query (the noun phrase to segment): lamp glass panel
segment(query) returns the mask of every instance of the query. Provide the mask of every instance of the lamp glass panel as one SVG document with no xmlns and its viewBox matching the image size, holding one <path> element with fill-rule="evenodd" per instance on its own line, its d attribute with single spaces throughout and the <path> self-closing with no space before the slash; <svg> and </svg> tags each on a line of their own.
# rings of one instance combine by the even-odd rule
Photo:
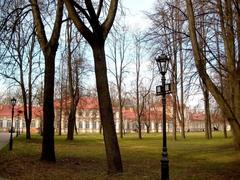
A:
<svg viewBox="0 0 240 180">
<path fill-rule="evenodd" d="M 165 91 L 170 91 L 170 84 L 166 84 L 165 89 Z"/>
<path fill-rule="evenodd" d="M 161 65 L 159 61 L 157 61 L 157 64 L 159 72 L 161 72 Z"/>
<path fill-rule="evenodd" d="M 156 91 L 157 93 L 161 93 L 161 86 L 156 86 Z"/>
<path fill-rule="evenodd" d="M 14 106 L 16 104 L 16 100 L 17 99 L 13 98 L 11 100 L 12 105 Z"/>
<path fill-rule="evenodd" d="M 165 73 L 166 71 L 166 61 L 161 61 L 160 63 L 161 69 L 160 73 L 161 72 Z"/>
</svg>

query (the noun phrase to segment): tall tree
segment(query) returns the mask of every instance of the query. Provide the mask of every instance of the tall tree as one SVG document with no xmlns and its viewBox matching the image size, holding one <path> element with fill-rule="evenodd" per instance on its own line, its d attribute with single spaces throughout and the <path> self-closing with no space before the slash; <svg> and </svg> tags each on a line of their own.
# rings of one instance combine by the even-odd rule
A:
<svg viewBox="0 0 240 180">
<path fill-rule="evenodd" d="M 199 19 L 200 22 L 198 23 L 199 25 L 199 32 L 201 37 L 199 41 L 200 48 L 202 49 L 202 56 L 203 61 L 207 61 L 206 60 L 206 39 L 207 34 L 206 29 L 207 31 L 206 26 L 205 15 L 206 3 L 202 0 L 199 2 L 200 8 L 199 7 L 201 15 L 202 14 L 200 18 Z M 207 139 L 211 139 L 212 138 L 211 123 L 210 110 L 209 95 L 209 91 L 205 85 L 200 81 L 201 88 L 203 92 L 204 100 L 205 118 L 205 136 Z M 205 64 L 204 70 L 207 74 L 207 64 L 206 62 L 202 62 Z"/>
<path fill-rule="evenodd" d="M 204 54 L 200 48 L 199 41 L 197 37 L 197 33 L 196 22 L 193 8 L 193 4 L 191 0 L 186 0 L 188 20 L 189 24 L 189 30 L 195 63 L 199 74 L 204 84 L 211 93 L 220 107 L 231 126 L 233 134 L 233 138 L 236 149 L 240 149 L 240 82 L 239 73 L 240 71 L 239 60 L 236 56 L 235 43 L 236 32 L 234 32 L 234 28 L 233 7 L 233 0 L 225 1 L 224 8 L 221 0 L 217 0 L 217 7 L 221 26 L 221 30 L 223 37 L 225 53 L 226 53 L 226 66 L 227 80 L 228 78 L 227 84 L 229 95 L 227 99 L 224 96 L 209 75 L 204 69 L 205 66 L 202 54 Z M 236 15 L 239 16 L 239 14 Z"/>
<path fill-rule="evenodd" d="M 43 19 L 40 7 L 45 7 L 40 5 L 37 0 L 30 0 L 32 11 L 33 19 L 35 27 L 36 35 L 41 49 L 44 56 L 45 63 L 44 84 L 44 89 L 43 112 L 43 132 L 42 149 L 41 160 L 52 161 L 56 160 L 55 156 L 54 137 L 54 86 L 55 60 L 56 54 L 58 47 L 58 42 L 60 34 L 62 22 L 63 12 L 63 0 L 58 0 L 56 4 L 55 20 L 51 35 L 49 40 L 48 40 L 46 31 L 44 26 Z"/>
<path fill-rule="evenodd" d="M 113 112 L 109 89 L 107 74 L 106 60 L 104 46 L 105 48 L 105 41 L 114 21 L 117 10 L 118 4 L 118 0 L 111 0 L 108 6 L 104 0 L 99 0 L 97 4 L 96 0 L 94 3 L 90 0 L 86 0 L 83 2 L 78 2 L 71 0 L 64 0 L 66 6 L 68 11 L 69 16 L 73 21 L 78 30 L 88 42 L 92 49 L 94 58 L 95 70 L 96 81 L 98 96 L 100 111 L 101 122 L 103 127 L 104 135 L 105 146 L 107 158 L 108 169 L 108 173 L 118 173 L 123 171 L 122 164 L 121 156 L 116 133 L 115 129 Z M 89 23 L 84 23 L 85 18 Z"/>
<path fill-rule="evenodd" d="M 119 25 L 110 33 L 111 37 L 110 43 L 109 44 L 109 48 L 111 53 L 108 57 L 113 61 L 114 66 L 114 70 L 109 69 L 111 73 L 114 77 L 116 81 L 115 85 L 116 84 L 118 95 L 119 118 L 120 122 L 120 137 L 123 138 L 123 131 L 124 127 L 123 122 L 123 108 L 124 104 L 123 91 L 123 85 L 124 75 L 127 71 L 126 69 L 128 64 L 130 63 L 126 62 L 126 57 L 127 51 L 129 47 L 129 43 L 127 41 L 127 34 L 128 30 L 126 26 L 125 25 L 123 26 Z"/>
<path fill-rule="evenodd" d="M 155 12 L 147 15 L 153 23 L 146 35 L 146 39 L 152 44 L 153 54 L 158 54 L 164 52 L 171 55 L 171 59 L 170 63 L 171 67 L 172 90 L 173 110 L 173 116 L 172 120 L 173 124 L 173 139 L 176 140 L 176 125 L 178 120 L 179 124 L 181 128 L 181 134 L 184 139 L 185 137 L 184 118 L 184 94 L 183 90 L 184 83 L 187 79 L 187 76 L 184 77 L 185 69 L 183 65 L 192 63 L 184 63 L 188 60 L 185 58 L 184 49 L 187 45 L 188 34 L 186 34 L 184 23 L 185 19 L 183 12 L 178 9 L 183 9 L 182 4 L 180 0 L 175 1 L 169 0 L 162 4 L 159 0 L 155 8 Z M 179 99 L 178 94 L 182 95 Z M 180 63 L 180 71 L 178 70 Z M 180 88 L 178 87 L 180 81 Z"/>
<path fill-rule="evenodd" d="M 135 86 L 134 95 L 135 93 L 135 109 L 137 126 L 139 139 L 142 139 L 142 129 L 144 126 L 144 122 L 142 121 L 146 104 L 147 98 L 151 90 L 154 79 L 154 75 L 153 67 L 154 63 L 150 63 L 150 68 L 152 71 L 151 77 L 149 78 L 143 77 L 143 68 L 142 64 L 144 63 L 143 58 L 143 47 L 142 34 L 138 32 L 134 34 L 134 42 L 135 58 L 134 62 L 135 68 L 135 73 L 136 79 L 134 80 Z"/>
<path fill-rule="evenodd" d="M 73 58 L 73 51 L 77 48 L 72 48 L 73 36 L 73 32 L 72 27 L 73 29 L 72 23 L 69 19 L 67 22 L 67 55 L 68 63 L 67 61 L 68 71 L 68 79 L 69 85 L 70 105 L 70 112 L 68 118 L 68 130 L 67 139 L 69 140 L 73 140 L 74 130 L 74 129 L 76 122 L 76 113 L 77 107 L 79 100 L 80 96 L 79 91 L 79 83 L 78 64 L 76 61 L 77 60 Z M 73 64 L 75 65 L 75 69 L 73 71 Z M 75 62 L 72 62 L 73 59 Z M 74 76 L 75 74 L 75 78 L 74 80 Z"/>
<path fill-rule="evenodd" d="M 26 140 L 31 139 L 30 128 L 32 117 L 32 87 L 37 79 L 42 73 L 37 70 L 40 67 L 35 65 L 41 63 L 37 62 L 33 59 L 39 54 L 35 47 L 36 45 L 35 33 L 33 33 L 33 26 L 31 22 L 29 22 L 32 18 L 28 16 L 30 11 L 26 3 L 20 3 L 17 1 L 12 1 L 12 8 L 5 8 L 8 6 L 8 2 L 6 0 L 1 7 L 3 14 L 2 18 L 4 18 L 1 24 L 0 46 L 4 47 L 5 51 L 2 55 L 2 60 L 1 64 L 2 68 L 0 74 L 4 77 L 11 80 L 19 86 L 21 90 L 21 96 L 23 104 L 23 112 L 26 125 Z"/>
</svg>

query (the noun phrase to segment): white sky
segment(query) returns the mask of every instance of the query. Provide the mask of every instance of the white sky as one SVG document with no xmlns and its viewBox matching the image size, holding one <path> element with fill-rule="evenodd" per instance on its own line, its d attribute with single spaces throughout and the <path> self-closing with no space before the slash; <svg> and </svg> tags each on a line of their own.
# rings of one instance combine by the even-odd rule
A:
<svg viewBox="0 0 240 180">
<path fill-rule="evenodd" d="M 121 3 L 122 1 L 124 7 L 127 8 L 126 15 L 126 19 L 127 23 L 130 27 L 130 30 L 134 31 L 135 30 L 143 30 L 148 28 L 150 22 L 144 13 L 145 12 L 153 12 L 154 6 L 154 5 L 157 0 L 121 0 Z M 6 92 L 6 88 L 4 88 L 5 86 L 3 85 L 4 83 L 0 81 L 0 94 L 5 94 Z M 191 105 L 194 106 L 199 103 L 195 100 L 194 99 L 195 97 L 189 99 Z M 165 1 L 163 0 L 162 0 L 163 2 Z"/>
<path fill-rule="evenodd" d="M 127 14 L 127 19 L 126 17 L 127 22 L 133 29 L 135 28 L 139 28 L 143 29 L 147 27 L 149 22 L 149 21 L 145 15 L 144 16 L 144 11 L 145 11 L 149 12 L 153 10 L 154 6 L 154 2 L 157 0 L 122 0 L 123 6 L 127 8 L 129 10 L 125 13 Z"/>
<path fill-rule="evenodd" d="M 126 19 L 127 23 L 130 27 L 130 30 L 134 31 L 135 30 L 143 30 L 148 28 L 150 23 L 150 22 L 144 13 L 145 12 L 153 12 L 154 10 L 154 5 L 157 0 L 122 0 L 123 6 L 127 8 L 128 10 L 126 13 Z M 188 106 L 195 107 L 199 105 L 199 104 L 203 104 L 201 98 L 202 100 L 202 95 L 194 95 L 190 96 L 186 103 L 187 103 Z M 164 0 L 161 1 L 164 2 Z"/>
</svg>

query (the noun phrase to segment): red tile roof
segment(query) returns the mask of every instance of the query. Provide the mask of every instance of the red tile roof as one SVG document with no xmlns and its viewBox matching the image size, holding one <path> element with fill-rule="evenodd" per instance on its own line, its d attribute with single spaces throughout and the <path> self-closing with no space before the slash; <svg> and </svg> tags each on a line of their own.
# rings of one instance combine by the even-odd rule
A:
<svg viewBox="0 0 240 180">
<path fill-rule="evenodd" d="M 189 117 L 190 121 L 205 121 L 205 114 L 202 112 L 193 112 L 191 113 L 190 113 Z"/>
<path fill-rule="evenodd" d="M 78 104 L 78 110 L 98 110 L 99 108 L 98 99 L 93 97 L 81 97 Z M 150 119 L 158 121 L 161 120 L 162 116 L 162 106 L 160 102 L 160 101 L 155 103 L 153 108 L 151 108 L 150 113 Z M 131 121 L 135 121 L 136 119 L 136 112 L 132 109 L 134 108 L 124 108 L 123 111 L 123 118 Z M 2 116 L 11 117 L 11 113 L 12 107 L 11 105 L 0 105 L 0 116 Z M 33 118 L 39 118 L 42 114 L 42 107 L 38 106 L 33 106 L 32 109 L 32 114 Z M 170 104 L 171 97 L 168 96 L 167 101 L 167 119 L 170 119 L 172 115 L 171 114 L 171 108 L 169 104 Z M 23 107 L 21 106 L 16 106 L 15 109 L 15 115 L 16 117 L 18 113 L 21 116 L 23 116 Z M 55 100 L 54 103 L 54 107 L 56 108 L 60 108 L 60 100 Z M 64 109 L 69 108 L 70 102 L 63 101 L 63 107 Z M 113 111 L 117 111 L 117 107 L 113 107 Z M 145 111 L 146 117 L 148 112 L 146 112 Z"/>
<path fill-rule="evenodd" d="M 136 120 L 136 114 L 133 109 L 129 108 L 131 109 L 123 109 L 123 119 L 126 119 L 132 121 Z"/>
<path fill-rule="evenodd" d="M 0 105 L 0 117 L 6 117 L 11 118 L 12 114 L 12 106 L 10 105 L 6 105 L 2 104 L 4 105 Z M 36 106 L 32 107 L 32 116 L 33 118 L 37 118 L 41 116 L 42 112 L 42 108 L 40 107 L 34 107 Z M 23 117 L 23 106 L 17 105 L 16 107 L 15 105 L 14 113 L 14 117 L 18 116 Z"/>
<path fill-rule="evenodd" d="M 87 110 L 94 109 L 99 109 L 98 106 L 98 100 L 97 98 L 89 97 L 81 97 L 79 100 L 78 105 L 78 109 L 89 109 Z M 66 100 L 63 100 L 63 108 L 65 109 L 70 107 L 70 101 L 69 99 L 66 103 Z M 60 108 L 60 101 L 58 98 L 56 101 L 55 99 L 54 106 L 56 108 Z"/>
<path fill-rule="evenodd" d="M 3 117 L 11 117 L 12 115 L 12 106 L 10 105 L 0 105 L 0 116 Z"/>
<path fill-rule="evenodd" d="M 89 110 L 92 109 L 99 109 L 98 99 L 97 98 L 87 97 L 83 97 L 81 98 L 80 99 L 78 104 L 78 108 L 81 109 Z"/>
</svg>

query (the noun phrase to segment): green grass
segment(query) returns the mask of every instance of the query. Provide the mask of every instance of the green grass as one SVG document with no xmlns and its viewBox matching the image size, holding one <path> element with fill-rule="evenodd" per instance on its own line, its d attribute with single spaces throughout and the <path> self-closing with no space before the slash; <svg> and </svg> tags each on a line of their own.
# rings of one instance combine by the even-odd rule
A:
<svg viewBox="0 0 240 180">
<path fill-rule="evenodd" d="M 9 152 L 7 146 L 0 151 L 0 177 L 11 179 L 56 179 L 60 180 L 64 179 L 127 179 L 131 180 L 146 179 L 159 179 L 160 175 L 160 165 L 162 141 L 161 134 L 144 134 L 143 139 L 139 140 L 136 134 L 128 134 L 123 139 L 119 139 L 124 169 L 124 173 L 111 176 L 107 175 L 105 150 L 102 135 L 96 134 L 83 134 L 76 136 L 74 141 L 66 141 L 66 136 L 56 136 L 55 141 L 55 147 L 57 162 L 53 163 L 43 162 L 39 160 L 41 152 L 41 137 L 38 135 L 32 135 L 32 139 L 27 144 L 24 134 L 14 139 L 13 151 Z M 211 140 L 206 140 L 203 133 L 188 133 L 185 140 L 179 137 L 177 141 L 173 142 L 169 133 L 168 147 L 170 175 L 170 179 L 187 179 L 185 180 L 194 179 L 194 180 L 209 179 L 225 180 L 232 179 L 240 179 L 240 152 L 234 150 L 231 138 L 224 139 L 222 133 L 214 133 L 214 138 Z"/>
</svg>

